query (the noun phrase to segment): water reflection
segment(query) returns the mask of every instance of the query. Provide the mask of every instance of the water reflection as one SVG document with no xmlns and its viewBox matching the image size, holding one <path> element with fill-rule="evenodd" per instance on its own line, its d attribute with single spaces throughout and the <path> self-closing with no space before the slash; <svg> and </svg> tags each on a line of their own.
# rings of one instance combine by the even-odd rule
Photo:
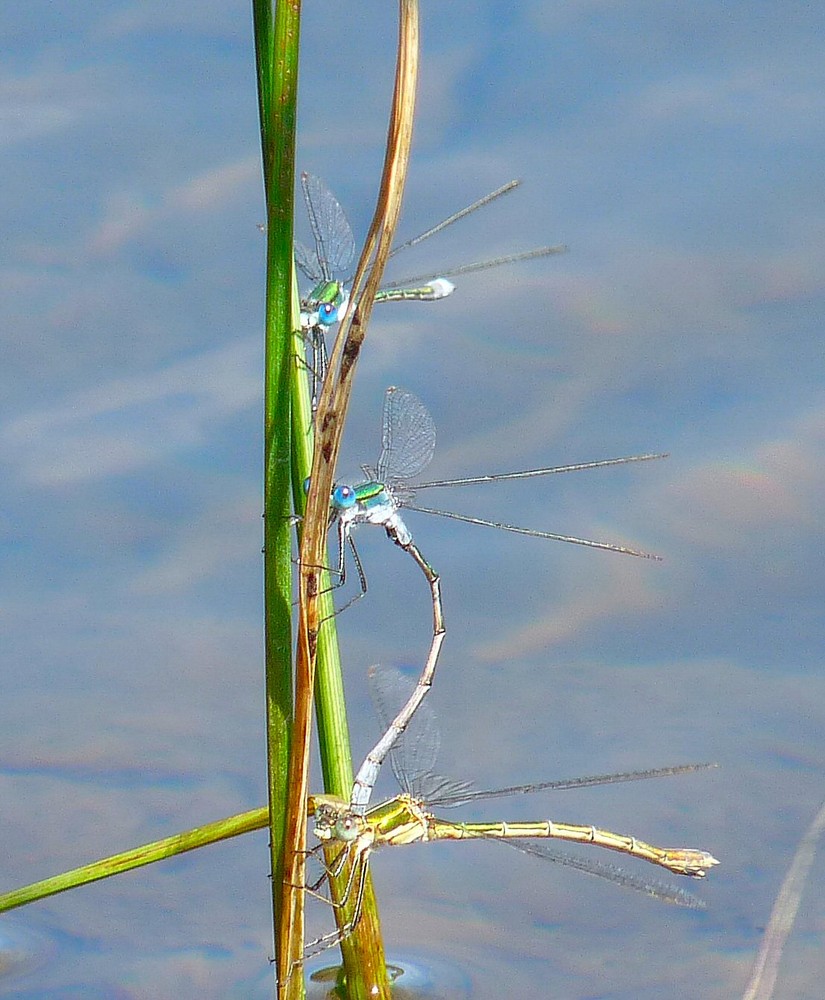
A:
<svg viewBox="0 0 825 1000">
<path fill-rule="evenodd" d="M 46 937 L 28 926 L 25 921 L 17 920 L 4 915 L 0 917 L 0 994 L 4 994 L 11 983 L 19 986 L 21 978 L 33 972 L 50 958 L 52 948 Z"/>
<path fill-rule="evenodd" d="M 427 954 L 397 953 L 387 956 L 387 965 L 394 1000 L 462 1000 L 473 995 L 472 982 L 466 971 L 452 962 L 445 956 L 431 952 Z M 318 965 L 317 961 L 310 964 L 307 970 L 307 1000 L 333 1000 L 341 995 L 334 989 L 343 969 L 337 965 Z"/>
<path fill-rule="evenodd" d="M 379 855 L 373 867 L 387 939 L 401 954 L 444 955 L 471 980 L 474 998 L 529 997 L 726 1000 L 741 995 L 779 884 L 825 789 L 823 483 L 821 5 L 761 5 L 759 30 L 772 50 L 754 44 L 753 4 L 681 5 L 678 18 L 650 20 L 646 6 L 509 4 L 506 27 L 490 2 L 477 4 L 457 35 L 425 22 L 419 146 L 411 174 L 409 232 L 524 162 L 523 215 L 471 220 L 444 254 L 507 252 L 509 236 L 538 243 L 557 232 L 572 245 L 564 260 L 503 275 L 494 292 L 472 275 L 433 318 L 403 307 L 377 317 L 363 353 L 342 469 L 377 450 L 374 414 L 387 384 L 406 384 L 426 401 L 442 432 L 434 476 L 540 465 L 666 448 L 673 457 L 654 469 L 467 498 L 467 510 L 492 519 L 511 508 L 520 522 L 643 543 L 666 558 L 658 567 L 416 521 L 442 575 L 449 634 L 436 688 L 445 772 L 486 786 L 716 759 L 720 771 L 657 784 L 547 797 L 539 814 L 636 832 L 653 842 L 705 844 L 722 863 L 701 889 L 705 912 L 674 911 L 626 891 L 483 844 L 425 845 Z M 0 663 L 0 884 L 4 889 L 264 803 L 260 580 L 261 182 L 248 18 L 238 5 L 192 5 L 179 38 L 150 4 L 136 17 L 113 15 L 113 5 L 72 5 L 73 17 L 41 18 L 42 5 L 1 5 L 0 18 L 15 46 L 7 90 L 11 140 L 0 148 L 4 176 L 3 415 L 0 427 L 0 575 L 3 652 Z M 218 1000 L 272 997 L 267 839 L 263 834 L 46 901 L 0 925 L 0 955 L 22 974 L 0 991 L 25 1000 Z M 330 3 L 306 9 L 302 136 L 305 166 L 329 179 L 366 229 L 385 121 L 363 95 L 383 93 L 395 30 L 393 6 Z M 413 567 L 381 537 L 362 539 L 371 594 L 341 619 L 349 710 L 359 760 L 374 735 L 365 678 L 370 663 L 421 665 L 432 614 Z M 787 994 L 817 1000 L 822 993 L 823 866 L 816 864 L 778 978 Z M 29 966 L 41 945 L 18 944 L 17 928 L 45 929 L 47 962 Z M 328 59 L 329 26 L 342 20 L 347 60 Z M 309 919 L 329 931 L 330 914 L 318 905 Z"/>
</svg>

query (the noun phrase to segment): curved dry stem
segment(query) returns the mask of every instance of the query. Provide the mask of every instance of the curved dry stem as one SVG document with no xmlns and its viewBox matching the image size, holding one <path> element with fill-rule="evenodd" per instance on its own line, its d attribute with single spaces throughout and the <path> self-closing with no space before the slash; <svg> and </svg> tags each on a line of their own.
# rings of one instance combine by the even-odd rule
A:
<svg viewBox="0 0 825 1000">
<path fill-rule="evenodd" d="M 395 85 L 385 160 L 377 207 L 354 279 L 350 309 L 333 347 L 329 369 L 316 414 L 316 444 L 301 544 L 295 714 L 292 735 L 289 780 L 290 793 L 286 825 L 281 937 L 279 943 L 279 979 L 286 978 L 285 997 L 299 995 L 293 971 L 300 965 L 303 946 L 303 888 L 305 881 L 306 815 L 310 745 L 311 709 L 320 616 L 318 607 L 319 577 L 317 566 L 324 565 L 330 492 L 356 365 L 376 293 L 391 246 L 400 210 L 411 142 L 418 63 L 418 0 L 400 0 L 399 38 Z M 388 996 L 374 906 L 366 907 L 357 934 L 348 939 L 344 955 L 349 993 L 359 995 L 358 979 L 369 984 L 370 996 Z M 380 969 L 367 968 L 365 958 L 377 955 Z M 360 961 L 350 969 L 347 956 L 358 953 Z"/>
</svg>

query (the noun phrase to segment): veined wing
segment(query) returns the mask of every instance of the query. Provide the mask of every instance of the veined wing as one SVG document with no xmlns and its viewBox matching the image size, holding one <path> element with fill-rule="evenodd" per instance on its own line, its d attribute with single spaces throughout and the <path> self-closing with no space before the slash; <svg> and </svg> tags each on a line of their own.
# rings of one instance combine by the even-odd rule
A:
<svg viewBox="0 0 825 1000">
<path fill-rule="evenodd" d="M 432 281 L 437 278 L 449 278 L 482 271 L 517 262 L 565 253 L 568 248 L 563 245 L 556 245 L 535 248 L 530 250 L 469 263 L 445 269 L 430 273 L 397 280 L 393 280 L 382 286 L 382 291 L 390 291 L 407 285 L 412 286 Z"/>
<path fill-rule="evenodd" d="M 564 865 L 638 891 L 658 900 L 678 906 L 693 909 L 705 909 L 706 905 L 703 900 L 682 889 L 657 880 L 631 874 L 620 867 L 588 858 L 580 858 L 566 852 L 559 851 L 548 843 L 519 841 L 494 837 L 486 838 L 513 848 L 521 853 Z"/>
<path fill-rule="evenodd" d="M 383 483 L 390 483 L 395 480 L 409 480 L 418 475 L 430 462 L 434 453 L 436 437 L 435 425 L 429 412 L 419 398 L 409 391 L 393 386 L 385 391 L 382 424 L 382 452 L 376 467 L 376 478 Z"/>
<path fill-rule="evenodd" d="M 390 252 L 389 257 L 391 258 L 404 249 L 413 246 L 430 238 L 456 222 L 513 190 L 521 184 L 520 180 L 512 180 L 477 200 L 421 233 L 393 247 Z"/>
<path fill-rule="evenodd" d="M 446 779 L 434 773 L 441 739 L 435 714 L 427 702 L 422 702 L 417 709 L 415 715 L 390 751 L 390 764 L 399 787 L 416 800 L 428 803 L 433 799 L 466 797 L 472 787 L 467 783 Z M 403 676 L 398 670 L 376 666 L 369 671 L 370 692 L 381 727 L 386 730 L 397 712 L 407 699 L 412 689 L 413 682 Z"/>
<path fill-rule="evenodd" d="M 428 800 L 428 804 L 442 808 L 447 808 L 460 805 L 470 801 L 494 799 L 549 790 L 553 791 L 573 789 L 685 774 L 700 770 L 716 767 L 714 763 L 699 763 L 636 771 L 562 779 L 531 783 L 489 790 L 468 789 L 455 794 L 449 794 Z"/>
<path fill-rule="evenodd" d="M 349 222 L 340 204 L 321 179 L 305 172 L 301 176 L 302 189 L 315 245 L 317 264 L 323 278 L 329 280 L 341 275 L 351 262 L 355 252 L 355 241 Z M 300 256 L 296 253 L 300 265 Z"/>
</svg>

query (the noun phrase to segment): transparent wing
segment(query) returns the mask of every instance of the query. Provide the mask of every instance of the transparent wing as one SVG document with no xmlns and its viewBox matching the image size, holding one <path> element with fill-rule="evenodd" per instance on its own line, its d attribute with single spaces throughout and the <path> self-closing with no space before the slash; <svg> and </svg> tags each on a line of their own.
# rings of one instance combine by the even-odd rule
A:
<svg viewBox="0 0 825 1000">
<path fill-rule="evenodd" d="M 477 800 L 488 800 L 524 794 L 532 794 L 540 791 L 577 789 L 625 782 L 680 775 L 716 767 L 714 763 L 698 763 L 635 771 L 579 777 L 570 779 L 559 779 L 505 787 L 497 789 L 465 790 L 457 795 L 442 796 L 428 801 L 441 807 L 450 807 Z"/>
<path fill-rule="evenodd" d="M 390 752 L 391 767 L 401 789 L 428 806 L 451 808 L 473 801 L 481 801 L 551 790 L 566 790 L 680 775 L 716 767 L 714 763 L 701 763 L 529 783 L 496 789 L 476 789 L 471 782 L 448 779 L 436 774 L 435 768 L 440 742 L 440 733 L 436 717 L 428 702 L 423 702 Z M 376 665 L 369 673 L 370 691 L 379 721 L 384 731 L 388 728 L 396 713 L 410 695 L 413 683 L 396 669 Z M 522 848 L 527 853 L 543 853 L 545 848 L 535 851 Z"/>
<path fill-rule="evenodd" d="M 421 778 L 433 773 L 440 745 L 440 736 L 434 714 L 427 704 L 422 703 L 405 731 L 390 752 L 390 759 L 393 772 L 399 785 L 404 792 L 415 794 L 413 789 Z M 369 671 L 369 686 L 375 710 L 382 730 L 386 730 L 400 707 L 407 701 L 415 681 L 407 678 L 398 670 L 378 665 Z"/>
<path fill-rule="evenodd" d="M 438 277 L 445 278 L 460 276 L 466 274 L 483 271 L 514 263 L 566 252 L 567 247 L 562 245 L 555 245 L 535 248 L 531 250 L 469 263 L 445 269 L 441 269 L 435 273 L 424 275 L 416 275 L 412 277 L 390 281 L 382 287 L 383 291 L 391 290 L 406 286 L 414 286 L 431 281 Z"/>
<path fill-rule="evenodd" d="M 415 799 L 426 803 L 442 796 L 458 798 L 471 789 L 468 784 L 447 779 L 434 773 L 440 742 L 440 734 L 435 714 L 425 701 L 418 708 L 407 728 L 390 751 L 390 763 L 399 787 Z M 369 674 L 370 691 L 381 727 L 386 730 L 397 712 L 409 696 L 414 682 L 395 669 L 381 666 L 372 669 Z"/>
<path fill-rule="evenodd" d="M 460 210 L 423 232 L 393 247 L 389 254 L 390 258 L 407 247 L 411 247 L 433 236 L 463 218 L 511 191 L 520 185 L 520 180 L 512 180 Z"/>
<path fill-rule="evenodd" d="M 315 253 L 299 241 L 295 240 L 293 244 L 296 265 L 307 278 L 314 282 L 320 282 L 323 277 Z"/>
<path fill-rule="evenodd" d="M 581 858 L 566 852 L 559 851 L 551 845 L 541 842 L 527 842 L 492 837 L 484 839 L 494 840 L 521 853 L 564 865 L 613 882 L 624 887 L 630 888 L 664 902 L 691 909 L 704 909 L 706 905 L 703 900 L 679 888 L 660 881 L 634 875 L 619 867 L 588 858 Z"/>
<path fill-rule="evenodd" d="M 388 483 L 394 480 L 408 480 L 418 475 L 430 462 L 434 453 L 436 436 L 435 425 L 429 412 L 417 396 L 399 387 L 389 387 L 385 394 L 382 425 L 382 452 L 376 468 L 378 481 Z"/>
<path fill-rule="evenodd" d="M 316 176 L 302 172 L 301 179 L 302 189 L 315 244 L 317 262 L 323 278 L 329 280 L 343 272 L 352 261 L 355 251 L 355 244 L 352 230 L 344 212 L 337 200 L 323 182 Z"/>
</svg>

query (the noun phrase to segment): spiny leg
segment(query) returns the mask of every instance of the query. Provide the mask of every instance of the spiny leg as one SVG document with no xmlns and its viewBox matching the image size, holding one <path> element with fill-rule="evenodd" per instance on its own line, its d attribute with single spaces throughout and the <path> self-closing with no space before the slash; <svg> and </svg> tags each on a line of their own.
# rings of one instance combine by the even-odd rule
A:
<svg viewBox="0 0 825 1000">
<path fill-rule="evenodd" d="M 333 931 L 307 943 L 305 947 L 302 961 L 337 945 L 355 929 L 361 917 L 369 867 L 369 851 L 363 851 L 358 853 L 353 862 L 352 870 L 348 878 L 344 893 L 340 900 L 331 904 L 337 909 L 345 905 L 349 898 L 357 874 L 357 888 L 352 916 L 345 924 Z"/>
<path fill-rule="evenodd" d="M 312 352 L 311 387 L 311 407 L 313 419 L 317 410 L 318 402 L 329 365 L 324 327 L 319 326 L 312 326 L 310 338 Z"/>
<path fill-rule="evenodd" d="M 331 905 L 336 910 L 345 905 L 351 894 L 356 874 L 358 875 L 356 898 L 352 917 L 342 926 L 306 944 L 301 958 L 294 961 L 285 980 L 278 983 L 279 989 L 284 987 L 304 961 L 337 945 L 354 930 L 361 916 L 366 883 L 369 867 L 369 850 L 356 852 L 343 894 L 338 901 L 327 899 L 315 893 L 316 897 Z M 335 859 L 328 872 L 335 875 L 340 874 L 344 864 L 339 865 L 339 861 L 343 856 L 344 862 L 351 852 L 350 845 L 346 845 Z M 334 866 L 338 868 L 337 872 L 333 870 Z"/>
<path fill-rule="evenodd" d="M 333 906 L 340 905 L 318 892 L 321 884 L 331 876 L 338 878 L 346 862 L 348 850 L 345 845 L 329 866 L 324 859 L 317 859 L 322 868 L 322 872 L 316 881 L 309 883 L 304 887 L 307 892 L 319 899 Z M 312 856 L 323 850 L 326 845 L 320 842 L 312 849 L 306 852 L 307 856 Z"/>
<path fill-rule="evenodd" d="M 345 556 L 346 546 L 349 546 L 359 579 L 359 592 L 342 606 L 334 610 L 332 614 L 323 619 L 322 622 L 339 614 L 364 597 L 367 591 L 367 579 L 361 560 L 350 531 L 342 526 L 339 521 L 338 530 L 338 545 L 339 557 L 337 566 L 314 566 L 313 568 L 327 572 L 338 580 L 330 586 L 322 589 L 319 594 L 331 593 L 345 585 L 346 579 L 346 560 Z M 300 560 L 296 560 L 296 565 L 300 565 Z"/>
<path fill-rule="evenodd" d="M 337 573 L 340 581 L 329 589 L 334 590 L 344 585 L 346 581 L 346 564 L 344 542 L 349 546 L 359 579 L 359 592 L 334 612 L 336 615 L 350 607 L 365 596 L 367 592 L 367 581 L 363 566 L 351 533 L 348 529 L 341 530 L 343 526 L 339 523 L 339 563 Z"/>
<path fill-rule="evenodd" d="M 344 586 L 346 579 L 346 563 L 345 554 L 346 546 L 349 546 L 359 579 L 359 592 L 340 607 L 336 608 L 331 614 L 322 619 L 321 623 L 336 616 L 350 607 L 366 595 L 367 591 L 367 581 L 361 560 L 350 531 L 339 523 L 338 539 L 339 553 L 339 560 L 338 567 L 334 569 L 328 569 L 330 573 L 338 577 L 338 582 L 320 592 L 323 593 L 330 593 Z"/>
</svg>

